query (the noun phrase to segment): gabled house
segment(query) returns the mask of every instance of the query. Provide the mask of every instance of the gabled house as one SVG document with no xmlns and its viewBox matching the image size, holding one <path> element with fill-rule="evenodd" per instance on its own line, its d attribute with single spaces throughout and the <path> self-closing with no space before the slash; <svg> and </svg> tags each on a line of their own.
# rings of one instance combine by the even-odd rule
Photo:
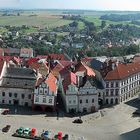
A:
<svg viewBox="0 0 140 140">
<path fill-rule="evenodd" d="M 76 67 L 76 71 L 73 72 L 69 71 L 69 70 L 65 68 L 60 71 L 59 80 L 60 89 L 60 93 L 61 95 L 65 106 L 66 112 L 87 112 L 93 112 L 97 111 L 99 107 L 98 102 L 98 92 L 99 90 L 95 87 L 91 85 L 87 78 L 89 76 L 95 76 L 95 74 L 92 69 L 85 65 L 80 64 Z M 81 76 L 80 80 L 79 77 L 79 76 Z M 77 75 L 77 71 L 78 73 Z"/>
<path fill-rule="evenodd" d="M 81 87 L 79 88 L 78 97 L 78 104 L 79 104 L 78 108 L 79 112 L 93 112 L 98 111 L 99 107 L 98 100 L 98 91 L 96 87 L 92 86 L 90 82 L 87 80 L 83 87 Z"/>
<path fill-rule="evenodd" d="M 33 56 L 33 49 L 31 48 L 21 48 L 20 53 L 20 57 L 27 58 L 32 58 Z"/>
<path fill-rule="evenodd" d="M 33 109 L 37 109 L 38 108 L 43 110 L 41 111 L 50 110 L 48 111 L 52 110 L 55 110 L 56 104 L 57 92 L 58 86 L 58 82 L 54 75 L 51 73 L 49 73 L 47 77 L 48 78 L 41 77 L 37 79 L 34 91 L 34 95 L 32 107 Z"/>
</svg>

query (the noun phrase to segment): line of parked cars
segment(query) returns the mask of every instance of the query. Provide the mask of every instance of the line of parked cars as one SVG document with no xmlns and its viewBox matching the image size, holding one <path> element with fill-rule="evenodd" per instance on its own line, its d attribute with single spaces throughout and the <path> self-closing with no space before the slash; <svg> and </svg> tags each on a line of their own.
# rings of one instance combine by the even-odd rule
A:
<svg viewBox="0 0 140 140">
<path fill-rule="evenodd" d="M 67 133 L 64 137 L 63 134 L 60 130 L 57 135 L 56 134 L 54 138 L 51 138 L 51 131 L 49 131 L 47 130 L 42 132 L 41 136 L 36 136 L 36 128 L 27 128 L 21 127 L 17 129 L 15 134 L 13 136 L 26 138 L 30 138 L 34 140 L 69 140 L 69 136 Z"/>
</svg>

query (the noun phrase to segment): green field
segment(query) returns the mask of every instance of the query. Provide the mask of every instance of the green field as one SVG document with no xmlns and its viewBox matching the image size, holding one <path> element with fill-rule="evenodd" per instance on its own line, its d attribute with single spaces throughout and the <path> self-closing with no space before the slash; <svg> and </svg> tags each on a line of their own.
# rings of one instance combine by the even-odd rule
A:
<svg viewBox="0 0 140 140">
<path fill-rule="evenodd" d="M 84 18 L 88 21 L 93 22 L 96 26 L 100 26 L 101 24 L 101 20 L 99 16 L 85 16 Z M 106 20 L 106 23 L 107 25 L 112 24 L 116 25 L 117 24 L 122 24 L 127 25 L 125 24 L 134 25 L 130 23 L 132 21 L 121 21 L 117 22 Z M 139 27 L 140 27 L 140 26 L 139 25 Z"/>
<path fill-rule="evenodd" d="M 4 25 L 19 26 L 25 25 L 30 26 L 35 26 L 44 28 L 45 27 L 51 28 L 58 27 L 65 25 L 66 25 L 72 22 L 73 21 L 67 20 L 65 20 L 61 18 L 61 16 L 46 15 L 32 16 L 27 15 L 23 15 L 21 16 L 0 16 L 0 25 Z"/>
</svg>

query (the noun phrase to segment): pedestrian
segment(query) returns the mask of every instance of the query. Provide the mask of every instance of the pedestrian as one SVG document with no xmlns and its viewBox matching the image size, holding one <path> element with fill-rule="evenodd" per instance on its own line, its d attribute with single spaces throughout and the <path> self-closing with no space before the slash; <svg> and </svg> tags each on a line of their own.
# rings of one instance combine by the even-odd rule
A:
<svg viewBox="0 0 140 140">
<path fill-rule="evenodd" d="M 17 114 L 17 109 L 15 109 L 15 114 Z"/>
</svg>

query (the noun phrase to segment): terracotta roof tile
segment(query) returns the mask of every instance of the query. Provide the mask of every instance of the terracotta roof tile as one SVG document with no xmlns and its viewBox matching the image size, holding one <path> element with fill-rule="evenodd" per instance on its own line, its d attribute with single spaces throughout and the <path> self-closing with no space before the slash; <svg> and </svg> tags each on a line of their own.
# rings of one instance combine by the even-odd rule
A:
<svg viewBox="0 0 140 140">
<path fill-rule="evenodd" d="M 59 73 L 63 68 L 60 64 L 57 64 L 54 68 L 53 70 L 52 68 L 52 72 L 54 76 L 58 77 Z"/>
<path fill-rule="evenodd" d="M 37 87 L 46 79 L 44 77 L 40 77 L 38 78 L 37 79 L 35 85 L 35 87 Z"/>
<path fill-rule="evenodd" d="M 67 91 L 69 85 L 72 84 L 76 84 L 76 74 L 73 73 L 68 71 L 67 69 L 63 69 L 60 73 L 61 73 L 61 76 L 63 80 L 62 83 L 64 91 L 66 94 L 66 89 Z"/>
<path fill-rule="evenodd" d="M 56 93 L 57 91 L 57 80 L 53 74 L 51 73 L 50 73 L 45 81 L 45 82 L 48 86 L 50 91 Z"/>
<path fill-rule="evenodd" d="M 82 72 L 80 71 L 85 72 L 87 72 L 85 73 L 89 76 L 95 76 L 95 74 L 92 68 L 91 68 L 85 64 L 81 62 L 79 62 L 76 66 L 75 72 Z"/>
<path fill-rule="evenodd" d="M 54 60 L 65 60 L 65 56 L 62 54 L 49 54 L 49 57 Z"/>
<path fill-rule="evenodd" d="M 113 70 L 107 73 L 107 74 L 104 79 L 107 80 L 120 80 L 128 77 L 139 72 L 140 72 L 140 63 L 129 63 L 127 64 L 118 64 L 118 66 Z"/>
</svg>

